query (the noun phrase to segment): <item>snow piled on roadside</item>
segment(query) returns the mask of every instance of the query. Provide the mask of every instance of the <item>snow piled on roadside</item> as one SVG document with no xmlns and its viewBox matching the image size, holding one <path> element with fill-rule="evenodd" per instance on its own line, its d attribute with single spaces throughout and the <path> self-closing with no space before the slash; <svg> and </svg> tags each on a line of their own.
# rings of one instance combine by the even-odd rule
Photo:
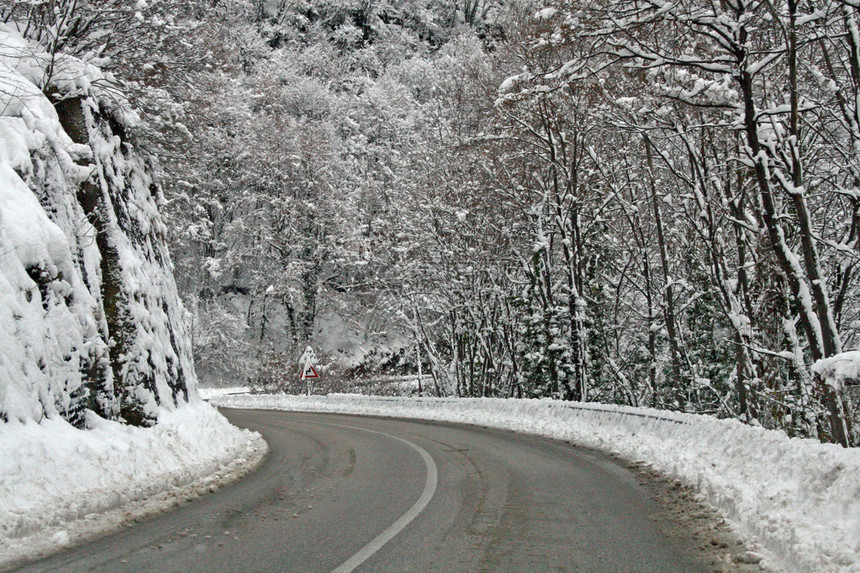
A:
<svg viewBox="0 0 860 573">
<path fill-rule="evenodd" d="M 88 430 L 79 430 L 58 417 L 43 420 L 0 424 L 0 567 L 59 548 L 148 515 L 160 512 L 237 479 L 255 467 L 262 459 L 268 447 L 258 433 L 237 429 L 207 403 L 196 402 L 171 411 L 162 411 L 155 426 L 148 428 L 133 427 L 88 415 Z"/>
<path fill-rule="evenodd" d="M 629 460 L 647 463 L 655 470 L 692 487 L 736 525 L 742 535 L 768 550 L 767 564 L 792 571 L 860 571 L 860 451 L 806 439 L 787 438 L 783 433 L 745 425 L 735 420 L 719 420 L 712 417 L 622 406 L 537 400 L 399 398 L 376 398 L 353 395 L 310 397 L 275 395 L 235 395 L 212 398 L 212 403 L 227 407 L 387 416 L 473 424 L 550 437 L 609 452 Z"/>
<path fill-rule="evenodd" d="M 251 388 L 244 386 L 241 387 L 211 388 L 206 388 L 198 387 L 198 392 L 201 399 L 206 400 L 217 397 L 236 394 L 248 394 Z"/>
</svg>

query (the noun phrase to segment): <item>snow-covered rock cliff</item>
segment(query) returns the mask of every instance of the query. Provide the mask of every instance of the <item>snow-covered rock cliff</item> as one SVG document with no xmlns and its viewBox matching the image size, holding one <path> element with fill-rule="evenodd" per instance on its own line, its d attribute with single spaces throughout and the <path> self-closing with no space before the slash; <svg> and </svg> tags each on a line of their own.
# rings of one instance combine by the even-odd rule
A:
<svg viewBox="0 0 860 573">
<path fill-rule="evenodd" d="M 196 398 L 196 381 L 167 248 L 164 227 L 158 212 L 159 190 L 150 177 L 144 157 L 137 152 L 128 132 L 137 120 L 111 82 L 97 68 L 69 56 L 45 54 L 9 27 L 0 24 L 0 420 L 38 420 L 59 415 L 77 426 L 83 426 L 87 409 L 102 417 L 140 425 L 151 425 L 161 410 L 169 410 Z"/>
<path fill-rule="evenodd" d="M 69 56 L 45 54 L 10 28 L 0 24 L 0 570 L 121 526 L 130 517 L 157 513 L 240 477 L 261 460 L 267 448 L 259 435 L 233 426 L 197 396 L 196 380 L 158 207 L 159 190 L 150 177 L 144 157 L 135 149 L 130 132 L 137 119 L 101 71 Z"/>
</svg>

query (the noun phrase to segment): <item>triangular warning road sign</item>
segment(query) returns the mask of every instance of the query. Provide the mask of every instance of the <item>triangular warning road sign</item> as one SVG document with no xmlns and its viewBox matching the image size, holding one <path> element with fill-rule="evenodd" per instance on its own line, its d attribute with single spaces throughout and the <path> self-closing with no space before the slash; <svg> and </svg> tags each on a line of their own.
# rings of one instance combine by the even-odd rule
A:
<svg viewBox="0 0 860 573">
<path fill-rule="evenodd" d="M 303 372 L 301 377 L 302 379 L 309 378 L 319 378 L 319 376 L 313 365 L 307 364 Z"/>
<path fill-rule="evenodd" d="M 304 352 L 299 360 L 300 363 L 304 364 L 309 362 L 311 363 L 315 363 L 317 359 L 314 351 L 311 346 L 307 346 Z"/>
</svg>

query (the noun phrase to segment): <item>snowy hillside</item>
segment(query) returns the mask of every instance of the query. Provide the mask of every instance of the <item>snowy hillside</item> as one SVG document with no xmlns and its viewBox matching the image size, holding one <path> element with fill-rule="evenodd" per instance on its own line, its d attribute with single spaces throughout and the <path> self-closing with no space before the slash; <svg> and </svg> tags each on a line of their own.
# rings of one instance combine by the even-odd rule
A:
<svg viewBox="0 0 860 573">
<path fill-rule="evenodd" d="M 99 70 L 74 58 L 43 53 L 7 27 L 0 27 L 0 257 L 0 349 L 0 417 L 5 420 L 38 420 L 58 414 L 79 427 L 84 423 L 82 413 L 87 408 L 108 419 L 121 419 L 138 426 L 154 422 L 159 407 L 171 409 L 195 397 L 195 377 L 165 241 L 165 228 L 157 211 L 158 189 L 126 133 L 137 119 Z"/>
<path fill-rule="evenodd" d="M 180 502 L 240 476 L 259 461 L 267 448 L 259 435 L 233 427 L 211 407 L 198 400 L 195 375 L 167 249 L 165 229 L 157 210 L 158 190 L 127 132 L 137 119 L 101 71 L 72 57 L 45 54 L 10 28 L 0 24 L 0 566 L 36 555 Z"/>
</svg>

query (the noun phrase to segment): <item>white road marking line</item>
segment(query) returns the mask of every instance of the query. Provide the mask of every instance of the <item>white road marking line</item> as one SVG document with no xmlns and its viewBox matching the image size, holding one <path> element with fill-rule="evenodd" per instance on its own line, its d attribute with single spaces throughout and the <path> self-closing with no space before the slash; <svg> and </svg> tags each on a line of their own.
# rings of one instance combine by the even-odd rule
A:
<svg viewBox="0 0 860 573">
<path fill-rule="evenodd" d="M 408 440 L 382 432 L 359 427 L 315 421 L 315 423 L 352 429 L 377 434 L 404 443 L 416 451 L 424 461 L 427 471 L 427 476 L 422 494 L 414 504 L 399 518 L 390 526 L 367 544 L 341 565 L 334 569 L 332 573 L 350 573 L 379 550 L 399 533 L 424 510 L 434 495 L 437 487 L 438 475 L 436 464 L 428 452 L 416 444 Z"/>
</svg>

